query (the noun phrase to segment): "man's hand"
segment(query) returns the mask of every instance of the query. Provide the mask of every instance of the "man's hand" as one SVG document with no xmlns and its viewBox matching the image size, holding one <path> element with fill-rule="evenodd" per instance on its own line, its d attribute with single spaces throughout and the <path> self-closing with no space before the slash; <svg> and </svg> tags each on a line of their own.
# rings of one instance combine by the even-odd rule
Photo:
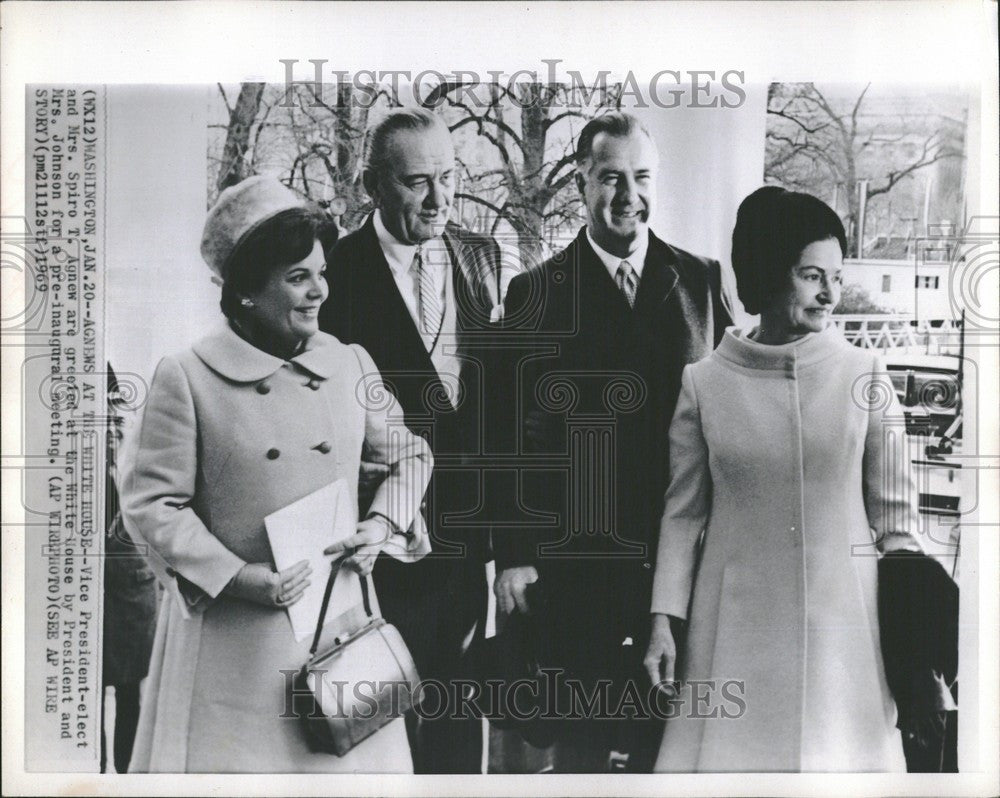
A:
<svg viewBox="0 0 1000 798">
<path fill-rule="evenodd" d="M 670 624 L 669 616 L 665 614 L 654 613 L 652 619 L 652 628 L 649 645 L 644 661 L 644 665 L 653 685 L 660 685 L 663 690 L 673 693 L 674 672 L 676 661 L 676 647 Z"/>
<path fill-rule="evenodd" d="M 225 590 L 228 594 L 269 607 L 285 608 L 297 602 L 310 584 L 309 577 L 312 573 L 308 560 L 304 560 L 277 573 L 268 563 L 246 563 L 227 586 Z"/>
<path fill-rule="evenodd" d="M 363 576 L 370 574 L 378 555 L 393 533 L 393 528 L 388 520 L 380 516 L 374 516 L 359 523 L 355 534 L 328 547 L 323 552 L 327 555 L 334 555 L 349 551 L 351 555 L 344 561 L 344 565 Z"/>
<path fill-rule="evenodd" d="M 526 586 L 538 580 L 538 573 L 534 566 L 519 566 L 502 570 L 494 582 L 494 592 L 496 596 L 499 608 L 506 614 L 512 613 L 515 608 L 526 615 L 529 611 L 526 595 Z"/>
</svg>

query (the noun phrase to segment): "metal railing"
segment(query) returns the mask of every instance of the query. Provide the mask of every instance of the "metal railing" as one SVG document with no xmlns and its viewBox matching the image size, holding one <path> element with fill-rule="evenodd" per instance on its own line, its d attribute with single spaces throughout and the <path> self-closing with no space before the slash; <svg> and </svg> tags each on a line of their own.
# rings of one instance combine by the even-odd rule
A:
<svg viewBox="0 0 1000 798">
<path fill-rule="evenodd" d="M 882 351 L 905 350 L 912 354 L 945 355 L 956 355 L 960 354 L 962 321 L 952 319 L 914 319 L 908 316 L 881 314 L 865 314 L 861 315 L 833 315 L 833 322 L 841 331 L 848 342 L 861 348 L 877 349 Z"/>
</svg>

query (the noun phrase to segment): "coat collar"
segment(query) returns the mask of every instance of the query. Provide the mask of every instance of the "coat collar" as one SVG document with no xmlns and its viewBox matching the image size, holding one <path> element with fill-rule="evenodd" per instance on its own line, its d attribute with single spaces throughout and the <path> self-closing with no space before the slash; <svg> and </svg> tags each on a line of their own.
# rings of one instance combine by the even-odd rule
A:
<svg viewBox="0 0 1000 798">
<path fill-rule="evenodd" d="M 734 327 L 728 328 L 717 350 L 719 356 L 735 364 L 755 369 L 792 371 L 823 361 L 849 346 L 836 326 L 831 323 L 822 333 L 811 333 L 792 343 L 777 345 L 761 344 L 747 338 L 748 333 Z"/>
<path fill-rule="evenodd" d="M 194 344 L 193 350 L 205 364 L 224 377 L 237 382 L 256 382 L 273 374 L 287 363 L 294 363 L 321 379 L 328 379 L 334 372 L 331 344 L 335 339 L 321 332 L 307 340 L 304 351 L 287 361 L 260 350 L 239 336 L 227 323 L 222 323 L 219 328 Z"/>
<path fill-rule="evenodd" d="M 460 226 L 449 222 L 445 227 L 441 237 L 447 248 L 453 264 L 453 272 L 460 277 L 467 289 L 463 289 L 462 285 L 456 284 L 456 291 L 463 290 L 485 293 L 484 300 L 488 300 L 491 308 L 495 308 L 501 304 L 494 266 L 489 260 L 478 256 L 475 248 L 463 238 Z M 385 276 L 392 279 L 391 267 L 386 258 L 379 239 L 375 223 L 375 212 L 368 216 L 359 231 L 368 239 L 368 244 L 378 252 L 385 267 Z"/>
<path fill-rule="evenodd" d="M 679 277 L 675 264 L 679 261 L 674 249 L 661 240 L 650 230 L 643 270 L 636 297 L 636 310 L 641 313 L 644 309 L 657 306 L 667 299 L 676 287 Z M 599 274 L 594 275 L 594 279 L 604 284 L 620 294 L 620 291 L 602 261 L 589 243 L 586 228 L 582 228 L 575 242 L 581 252 L 586 254 L 585 262 L 589 263 Z M 622 296 L 623 307 L 626 301 Z"/>
<path fill-rule="evenodd" d="M 461 227 L 449 221 L 441 235 L 451 259 L 456 294 L 469 295 L 472 302 L 459 301 L 457 320 L 459 324 L 465 326 L 472 322 L 474 326 L 486 321 L 495 321 L 502 316 L 502 306 L 497 270 L 500 266 L 463 236 Z M 375 228 L 375 213 L 370 213 L 359 231 L 367 239 L 368 245 L 376 253 L 381 267 L 379 278 L 402 303 L 392 273 Z M 483 307 L 489 313 L 481 319 L 469 319 L 470 309 Z M 420 336 L 414 324 L 414 334 Z"/>
<path fill-rule="evenodd" d="M 675 266 L 679 261 L 676 251 L 649 230 L 649 242 L 643 275 L 640 280 L 636 300 L 636 308 L 640 313 L 645 309 L 659 306 L 672 294 L 678 283 L 679 275 Z"/>
<path fill-rule="evenodd" d="M 457 225 L 448 224 L 445 228 L 442 236 L 463 279 L 473 292 L 484 291 L 492 309 L 500 304 L 499 290 L 496 282 L 492 264 L 481 258 L 477 257 L 475 251 L 461 236 Z"/>
</svg>

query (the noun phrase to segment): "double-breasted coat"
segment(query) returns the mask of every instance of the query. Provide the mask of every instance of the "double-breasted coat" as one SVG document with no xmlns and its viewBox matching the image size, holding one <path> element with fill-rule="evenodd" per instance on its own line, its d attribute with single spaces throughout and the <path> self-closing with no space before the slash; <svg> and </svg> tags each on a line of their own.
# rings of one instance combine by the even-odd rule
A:
<svg viewBox="0 0 1000 798">
<path fill-rule="evenodd" d="M 343 479 L 356 497 L 361 464 L 384 467 L 388 475 L 375 493 L 370 510 L 390 518 L 400 529 L 410 528 L 429 476 L 432 459 L 426 444 L 406 430 L 372 360 L 360 346 L 347 346 L 321 332 L 307 341 L 304 352 L 286 361 L 254 348 L 226 325 L 182 354 L 162 359 L 153 378 L 132 464 L 122 486 L 123 511 L 131 528 L 147 547 L 150 563 L 170 589 L 160 614 L 131 769 L 140 772 L 406 772 L 412 768 L 402 720 L 391 723 L 343 757 L 310 752 L 299 721 L 286 712 L 289 682 L 282 670 L 297 669 L 308 659 L 309 638 L 297 643 L 286 611 L 232 597 L 223 590 L 245 563 L 273 563 L 264 517 L 333 481 Z M 394 536 L 397 554 L 405 559 L 427 541 Z M 327 637 L 342 632 L 336 621 L 325 628 Z"/>
<path fill-rule="evenodd" d="M 671 478 L 660 535 L 651 611 L 689 619 L 686 647 L 680 654 L 680 680 L 709 682 L 707 686 L 685 688 L 666 726 L 656 769 L 667 771 L 905 771 L 894 703 L 884 676 L 877 613 L 877 554 L 893 549 L 921 549 L 917 536 L 916 493 L 905 451 L 905 420 L 877 354 L 849 346 L 834 327 L 785 345 L 763 346 L 730 329 L 712 356 L 684 370 L 680 398 L 670 430 Z"/>
</svg>

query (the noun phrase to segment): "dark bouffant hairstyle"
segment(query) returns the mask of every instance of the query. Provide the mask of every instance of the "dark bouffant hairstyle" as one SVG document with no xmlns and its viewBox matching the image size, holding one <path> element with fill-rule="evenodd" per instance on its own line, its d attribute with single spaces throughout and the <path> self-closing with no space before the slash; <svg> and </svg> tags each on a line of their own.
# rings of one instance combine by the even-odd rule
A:
<svg viewBox="0 0 1000 798">
<path fill-rule="evenodd" d="M 835 239 L 839 244 L 842 254 L 846 256 L 847 245 L 844 227 L 838 215 L 822 201 L 808 194 L 788 191 L 777 186 L 765 186 L 751 193 L 740 205 L 732 238 L 732 263 L 736 278 L 739 296 L 749 314 L 759 314 L 772 298 L 781 291 L 793 265 L 797 262 L 804 248 L 817 241 Z"/>
<path fill-rule="evenodd" d="M 263 222 L 248 233 L 236 246 L 226 263 L 224 272 L 226 276 L 222 291 L 220 306 L 227 318 L 239 319 L 245 311 L 240 304 L 240 297 L 254 293 L 262 288 L 272 271 L 301 261 L 310 254 L 324 227 L 324 219 L 314 208 L 304 207 L 286 210 Z"/>
</svg>

